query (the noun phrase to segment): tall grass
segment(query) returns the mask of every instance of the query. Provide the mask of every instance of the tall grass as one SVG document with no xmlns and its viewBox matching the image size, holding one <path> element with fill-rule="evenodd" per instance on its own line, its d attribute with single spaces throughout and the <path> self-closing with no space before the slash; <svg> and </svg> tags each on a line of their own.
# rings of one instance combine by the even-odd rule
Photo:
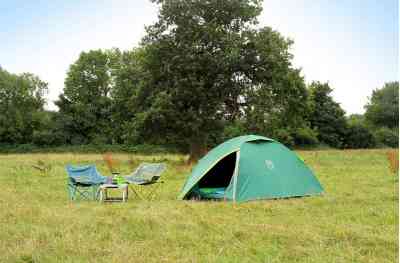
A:
<svg viewBox="0 0 400 263">
<path fill-rule="evenodd" d="M 165 182 L 154 201 L 137 200 L 131 193 L 128 203 L 102 204 L 88 201 L 70 202 L 67 198 L 65 164 L 96 164 L 101 174 L 110 174 L 101 154 L 46 154 L 0 155 L 0 262 L 290 262 L 350 262 L 381 263 L 398 261 L 398 181 L 392 176 L 387 164 L 386 150 L 362 150 L 358 151 L 334 151 L 300 152 L 301 156 L 314 171 L 327 192 L 322 196 L 277 200 L 255 201 L 237 205 L 229 202 L 176 201 L 177 196 L 191 167 L 186 165 L 185 156 L 170 154 L 151 155 L 113 154 L 113 158 L 119 162 L 121 173 L 129 173 L 142 162 L 167 162 L 167 171 L 162 175 Z M 40 160 L 53 166 L 49 173 L 43 173 L 33 167 Z"/>
</svg>

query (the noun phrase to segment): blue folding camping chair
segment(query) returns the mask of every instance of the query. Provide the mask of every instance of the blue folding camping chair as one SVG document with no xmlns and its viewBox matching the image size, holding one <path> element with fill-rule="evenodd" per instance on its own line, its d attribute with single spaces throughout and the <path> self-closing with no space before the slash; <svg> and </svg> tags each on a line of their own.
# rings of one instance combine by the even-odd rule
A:
<svg viewBox="0 0 400 263">
<path fill-rule="evenodd" d="M 97 200 L 98 190 L 100 185 L 106 182 L 107 177 L 103 176 L 99 173 L 94 165 L 79 166 L 75 166 L 67 165 L 66 170 L 68 174 L 68 180 L 67 184 L 70 200 L 77 200 L 77 198 L 85 199 L 90 200 Z"/>
<path fill-rule="evenodd" d="M 130 188 L 136 196 L 140 199 L 152 200 L 156 196 L 156 192 L 159 188 L 160 184 L 164 181 L 160 181 L 159 178 L 166 168 L 166 165 L 163 163 L 142 163 L 136 169 L 133 173 L 127 176 L 124 176 L 125 181 L 131 186 Z"/>
</svg>

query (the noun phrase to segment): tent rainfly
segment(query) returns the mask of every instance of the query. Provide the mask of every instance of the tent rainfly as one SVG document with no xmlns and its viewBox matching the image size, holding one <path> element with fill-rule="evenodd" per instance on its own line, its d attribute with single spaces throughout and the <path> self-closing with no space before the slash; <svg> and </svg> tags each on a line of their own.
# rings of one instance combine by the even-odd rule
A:
<svg viewBox="0 0 400 263">
<path fill-rule="evenodd" d="M 315 195 L 323 193 L 323 188 L 313 173 L 299 157 L 292 151 L 277 141 L 265 137 L 254 135 L 247 135 L 233 138 L 217 146 L 204 156 L 193 169 L 191 174 L 188 178 L 178 198 L 179 200 L 188 199 L 196 199 L 200 198 L 211 199 L 225 199 L 240 202 L 261 199 L 269 199 L 306 196 Z"/>
</svg>

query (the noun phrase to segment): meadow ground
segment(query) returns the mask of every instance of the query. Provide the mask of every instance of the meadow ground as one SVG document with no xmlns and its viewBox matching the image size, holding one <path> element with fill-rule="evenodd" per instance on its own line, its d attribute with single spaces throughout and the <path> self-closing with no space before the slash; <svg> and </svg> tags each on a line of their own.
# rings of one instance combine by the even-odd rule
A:
<svg viewBox="0 0 400 263">
<path fill-rule="evenodd" d="M 0 262 L 308 262 L 380 262 L 398 262 L 398 177 L 390 172 L 384 150 L 361 150 L 357 151 L 304 151 L 298 153 L 315 172 L 326 192 L 323 196 L 278 200 L 257 201 L 240 204 L 221 202 L 177 201 L 176 198 L 190 169 L 185 163 L 185 157 L 179 155 L 145 156 L 122 154 L 115 154 L 114 158 L 120 161 L 122 171 L 128 173 L 142 161 L 162 161 L 167 163 L 168 169 L 163 175 L 164 182 L 155 201 L 142 201 L 132 198 L 126 203 L 102 204 L 88 201 L 70 202 L 67 197 L 65 164 L 95 163 L 103 174 L 109 173 L 100 155 L 60 154 L 38 154 L 0 155 Z M 32 167 L 40 160 L 52 166 L 50 172 L 44 174 Z"/>
</svg>

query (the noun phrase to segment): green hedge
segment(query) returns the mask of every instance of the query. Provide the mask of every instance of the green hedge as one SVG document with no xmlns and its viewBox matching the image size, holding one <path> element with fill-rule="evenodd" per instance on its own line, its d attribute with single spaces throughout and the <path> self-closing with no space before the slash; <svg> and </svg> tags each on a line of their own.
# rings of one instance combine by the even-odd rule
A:
<svg viewBox="0 0 400 263">
<path fill-rule="evenodd" d="M 165 146 L 144 144 L 138 145 L 76 145 L 54 146 L 39 146 L 32 144 L 24 144 L 14 145 L 0 144 L 0 153 L 6 154 L 15 153 L 81 153 L 94 153 L 117 152 L 129 153 L 148 154 L 156 154 L 175 153 L 179 153 L 179 150 L 174 146 Z"/>
</svg>

